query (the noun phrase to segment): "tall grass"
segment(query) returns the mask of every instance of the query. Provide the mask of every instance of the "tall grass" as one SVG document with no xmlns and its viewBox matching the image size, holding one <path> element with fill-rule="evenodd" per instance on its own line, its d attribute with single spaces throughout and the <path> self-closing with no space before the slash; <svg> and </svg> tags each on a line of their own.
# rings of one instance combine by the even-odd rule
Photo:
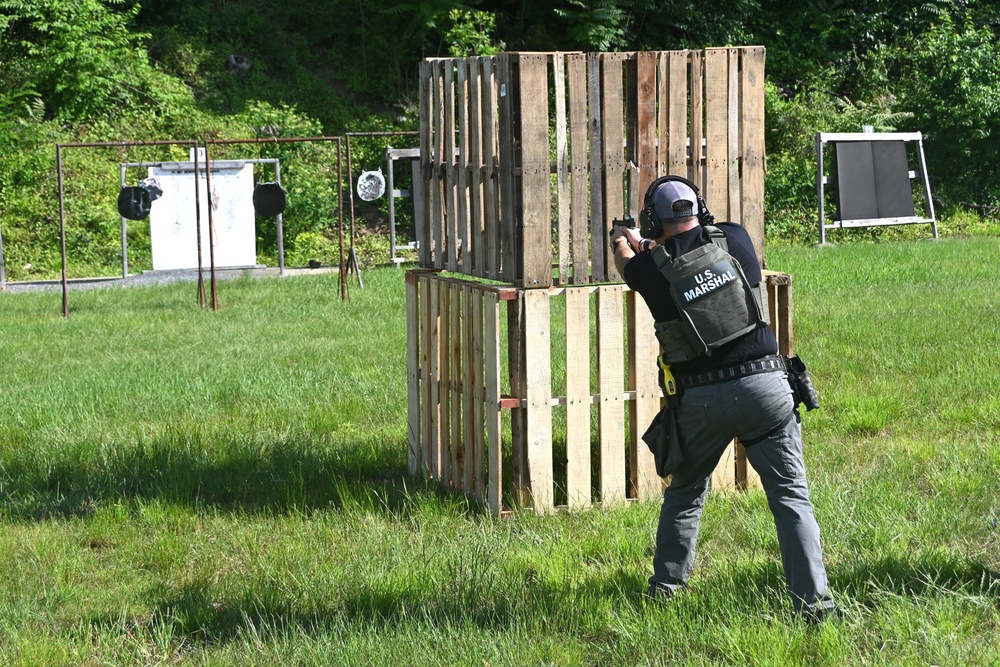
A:
<svg viewBox="0 0 1000 667">
<path fill-rule="evenodd" d="M 0 665 L 324 665 L 441 664 L 510 665 L 984 665 L 1000 663 L 1000 468 L 997 313 L 1000 281 L 990 262 L 1000 252 L 1000 238 L 825 247 L 768 247 L 769 265 L 794 275 L 795 348 L 811 367 L 824 407 L 804 415 L 808 465 L 834 593 L 846 613 L 843 623 L 811 629 L 793 618 L 782 577 L 773 523 L 761 492 L 714 496 L 705 509 L 696 572 L 689 591 L 666 604 L 646 604 L 632 594 L 647 578 L 657 503 L 540 517 L 520 512 L 501 520 L 406 473 L 405 307 L 403 273 L 391 268 L 366 271 L 365 286 L 341 302 L 335 275 L 221 283 L 221 312 L 199 309 L 191 284 L 71 292 L 71 317 L 63 320 L 55 292 L 0 295 Z"/>
</svg>

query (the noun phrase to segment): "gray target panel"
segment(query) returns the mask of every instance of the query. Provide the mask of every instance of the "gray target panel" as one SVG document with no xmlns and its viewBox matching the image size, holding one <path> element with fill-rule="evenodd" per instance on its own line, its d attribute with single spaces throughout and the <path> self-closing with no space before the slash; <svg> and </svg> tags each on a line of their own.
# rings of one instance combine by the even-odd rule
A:
<svg viewBox="0 0 1000 667">
<path fill-rule="evenodd" d="M 934 239 L 938 236 L 922 145 L 921 133 L 867 133 L 818 133 L 817 138 L 817 179 L 819 211 L 820 243 L 824 243 L 826 229 L 921 223 L 931 223 Z M 835 219 L 828 224 L 825 214 L 826 186 L 834 187 Z M 824 171 L 824 148 L 827 143 L 833 144 L 833 175 L 827 176 Z M 918 215 L 914 189 L 914 180 L 919 177 L 923 187 L 923 200 L 920 207 L 926 210 Z M 913 154 L 919 164 L 915 169 L 909 164 Z M 908 151 L 908 144 L 915 144 L 912 153 Z"/>
</svg>

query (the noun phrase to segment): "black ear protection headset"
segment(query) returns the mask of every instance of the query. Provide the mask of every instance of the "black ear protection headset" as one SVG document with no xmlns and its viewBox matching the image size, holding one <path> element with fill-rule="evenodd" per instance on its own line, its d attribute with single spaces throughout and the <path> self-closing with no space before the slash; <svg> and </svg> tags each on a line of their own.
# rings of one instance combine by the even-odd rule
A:
<svg viewBox="0 0 1000 667">
<path fill-rule="evenodd" d="M 644 196 L 643 203 L 643 208 L 639 216 L 640 234 L 643 238 L 656 239 L 663 233 L 663 224 L 656 213 L 653 196 L 657 188 L 664 183 L 672 181 L 683 183 L 692 189 L 696 196 L 699 211 L 698 216 L 701 225 L 711 225 L 714 221 L 714 217 L 710 214 L 697 186 L 686 178 L 671 175 L 658 178 L 651 183 Z"/>
</svg>

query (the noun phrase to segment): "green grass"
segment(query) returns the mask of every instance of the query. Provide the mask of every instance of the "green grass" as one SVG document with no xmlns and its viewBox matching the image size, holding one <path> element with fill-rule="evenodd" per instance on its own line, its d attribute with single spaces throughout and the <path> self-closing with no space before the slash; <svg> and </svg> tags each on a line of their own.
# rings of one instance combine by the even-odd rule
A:
<svg viewBox="0 0 1000 667">
<path fill-rule="evenodd" d="M 689 591 L 667 604 L 644 604 L 631 594 L 648 576 L 657 503 L 540 517 L 518 512 L 502 520 L 407 473 L 404 272 L 390 268 L 369 270 L 344 303 L 336 275 L 221 282 L 219 313 L 197 307 L 193 284 L 71 291 L 71 318 L 63 319 L 58 292 L 0 294 L 0 665 L 662 665 L 1000 665 L 1000 365 L 998 323 L 1000 238 L 817 247 L 768 247 L 769 266 L 793 274 L 796 350 L 809 364 L 824 407 L 804 415 L 807 462 L 833 590 L 846 615 L 843 623 L 810 630 L 791 616 L 767 502 L 760 491 L 712 497 L 705 509 L 696 571 Z"/>
</svg>

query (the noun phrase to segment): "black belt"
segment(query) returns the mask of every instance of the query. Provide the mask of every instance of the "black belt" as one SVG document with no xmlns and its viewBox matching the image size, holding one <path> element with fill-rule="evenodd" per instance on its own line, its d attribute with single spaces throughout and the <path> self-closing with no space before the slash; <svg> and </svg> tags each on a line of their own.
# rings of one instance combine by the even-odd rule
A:
<svg viewBox="0 0 1000 667">
<path fill-rule="evenodd" d="M 777 355 L 772 355 L 755 360 L 728 367 L 690 375 L 680 375 L 675 378 L 681 388 L 686 388 L 725 381 L 759 373 L 785 369 L 783 358 Z"/>
</svg>

